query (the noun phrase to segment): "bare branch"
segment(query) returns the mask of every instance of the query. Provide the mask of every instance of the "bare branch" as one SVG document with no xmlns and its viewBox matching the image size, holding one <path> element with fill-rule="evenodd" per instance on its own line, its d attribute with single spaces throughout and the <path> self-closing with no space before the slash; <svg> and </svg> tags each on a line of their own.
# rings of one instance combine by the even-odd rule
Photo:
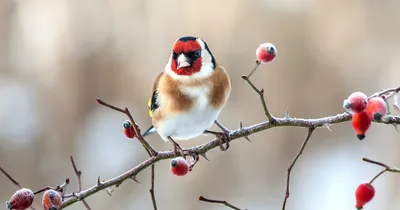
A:
<svg viewBox="0 0 400 210">
<path fill-rule="evenodd" d="M 351 114 L 346 112 L 338 115 L 315 119 L 288 118 L 290 119 L 282 118 L 275 118 L 275 123 L 263 122 L 247 127 L 240 128 L 232 131 L 228 134 L 230 141 L 236 140 L 246 136 L 266 130 L 275 127 L 289 126 L 296 127 L 316 127 L 314 128 L 324 127 L 326 123 L 331 124 L 336 124 L 349 121 L 351 120 Z M 153 156 L 126 172 L 111 179 L 105 181 L 100 185 L 95 185 L 76 194 L 77 196 L 64 201 L 62 208 L 64 208 L 76 202 L 108 187 L 120 184 L 131 177 L 133 177 L 146 168 L 163 159 L 167 159 L 174 158 L 175 156 L 173 151 L 159 151 L 157 156 Z M 204 154 L 208 151 L 220 146 L 220 139 L 215 139 L 210 142 L 182 150 L 189 153 Z M 391 124 L 400 124 L 400 116 L 388 116 L 380 122 L 376 123 Z"/>
<path fill-rule="evenodd" d="M 286 206 L 287 199 L 289 198 L 290 190 L 290 177 L 292 168 L 293 168 L 301 154 L 302 154 L 312 134 L 315 129 L 315 127 L 309 127 L 308 130 L 308 132 L 304 140 L 300 149 L 290 165 L 287 170 L 287 176 L 286 187 L 286 191 L 283 203 L 282 210 L 285 210 Z"/>
<path fill-rule="evenodd" d="M 79 193 L 82 190 L 81 177 L 82 172 L 81 171 L 77 169 L 75 162 L 72 155 L 71 157 L 70 155 L 70 160 L 72 164 L 74 171 L 77 177 L 78 187 L 77 185 L 78 191 Z M 81 200 L 84 205 L 85 206 L 87 210 L 91 210 L 91 209 L 87 202 L 82 198 Z"/>
<path fill-rule="evenodd" d="M 201 201 L 212 203 L 217 203 L 222 204 L 226 206 L 231 208 L 232 209 L 237 210 L 241 210 L 241 209 L 227 202 L 228 201 L 215 200 L 204 198 L 203 196 L 199 196 L 198 200 Z"/>
</svg>

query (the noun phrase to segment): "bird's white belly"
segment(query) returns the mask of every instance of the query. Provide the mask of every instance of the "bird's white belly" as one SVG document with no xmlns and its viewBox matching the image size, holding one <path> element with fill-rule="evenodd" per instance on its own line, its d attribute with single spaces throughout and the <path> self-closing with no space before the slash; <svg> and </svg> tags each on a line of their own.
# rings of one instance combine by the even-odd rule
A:
<svg viewBox="0 0 400 210">
<path fill-rule="evenodd" d="M 217 118 L 221 109 L 216 109 L 209 106 L 208 100 L 207 96 L 209 92 L 209 88 L 205 86 L 201 86 L 197 87 L 193 87 L 182 89 L 183 93 L 189 96 L 194 98 L 195 102 L 192 108 L 189 112 L 176 113 L 165 116 L 165 119 L 158 122 L 156 129 L 159 134 L 163 139 L 167 141 L 169 136 L 175 140 L 185 140 L 196 137 L 200 135 L 207 129 L 211 127 L 214 122 Z"/>
<path fill-rule="evenodd" d="M 220 110 L 217 110 L 210 107 L 203 110 L 199 110 L 193 111 L 189 113 L 182 113 L 167 117 L 166 119 L 159 122 L 157 126 L 157 131 L 162 138 L 167 141 L 169 136 L 175 140 L 185 140 L 193 138 L 198 136 L 202 134 L 206 130 L 211 127 L 215 120 L 216 120 Z"/>
</svg>

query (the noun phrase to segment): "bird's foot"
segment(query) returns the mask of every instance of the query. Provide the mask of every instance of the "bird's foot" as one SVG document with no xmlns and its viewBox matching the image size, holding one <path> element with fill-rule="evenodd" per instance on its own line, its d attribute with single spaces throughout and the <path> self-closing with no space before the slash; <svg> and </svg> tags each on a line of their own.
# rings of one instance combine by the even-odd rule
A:
<svg viewBox="0 0 400 210">
<path fill-rule="evenodd" d="M 173 150 L 174 154 L 175 157 L 180 156 L 184 157 L 185 159 L 186 157 L 186 151 L 181 148 L 179 144 L 174 141 L 171 137 L 168 137 L 168 139 L 172 142 L 174 146 Z"/>
<path fill-rule="evenodd" d="M 209 133 L 214 135 L 218 138 L 221 151 L 225 151 L 229 148 L 230 144 L 229 143 L 230 141 L 228 133 L 224 132 L 219 132 L 206 130 L 205 133 Z M 225 143 L 225 147 L 224 145 Z"/>
</svg>

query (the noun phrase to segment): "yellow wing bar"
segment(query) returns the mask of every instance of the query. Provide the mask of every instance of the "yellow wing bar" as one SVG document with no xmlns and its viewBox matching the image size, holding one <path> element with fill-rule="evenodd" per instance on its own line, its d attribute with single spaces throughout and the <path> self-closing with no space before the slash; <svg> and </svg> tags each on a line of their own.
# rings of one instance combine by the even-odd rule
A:
<svg viewBox="0 0 400 210">
<path fill-rule="evenodd" d="M 153 112 L 151 108 L 151 97 L 148 101 L 149 114 L 151 118 L 153 113 Z"/>
</svg>

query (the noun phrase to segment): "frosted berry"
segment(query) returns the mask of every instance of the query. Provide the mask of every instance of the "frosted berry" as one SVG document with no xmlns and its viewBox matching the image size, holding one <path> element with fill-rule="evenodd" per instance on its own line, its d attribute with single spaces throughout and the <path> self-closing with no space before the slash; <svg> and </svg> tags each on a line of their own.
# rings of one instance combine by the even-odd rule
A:
<svg viewBox="0 0 400 210">
<path fill-rule="evenodd" d="M 177 157 L 173 159 L 172 159 L 170 163 L 170 168 L 173 174 L 177 176 L 183 176 L 187 174 L 189 170 L 189 163 L 182 157 Z"/>
<path fill-rule="evenodd" d="M 13 194 L 10 200 L 11 201 L 6 201 L 6 206 L 9 210 L 16 209 L 21 209 L 19 210 L 27 209 L 31 206 L 34 200 L 34 194 L 31 189 L 23 188 L 21 189 L 20 189 Z"/>
<path fill-rule="evenodd" d="M 274 60 L 277 54 L 277 50 L 275 46 L 273 44 L 269 43 L 263 43 L 257 48 L 256 52 L 257 60 L 261 63 L 266 63 L 270 62 Z"/>
<path fill-rule="evenodd" d="M 366 204 L 372 200 L 375 194 L 375 190 L 373 186 L 371 184 L 367 183 L 361 183 L 357 188 L 355 193 L 356 201 L 356 208 L 358 209 L 362 209 L 364 206 Z"/>
<path fill-rule="evenodd" d="M 127 136 L 129 138 L 134 138 L 136 135 L 135 131 L 133 127 L 133 126 L 129 120 L 126 120 L 123 124 L 123 131 L 126 137 Z M 140 131 L 139 127 L 137 127 L 139 132 L 140 132 Z"/>
<path fill-rule="evenodd" d="M 44 209 L 45 210 L 59 210 L 62 204 L 62 199 L 61 195 L 58 191 L 51 189 L 49 189 L 43 193 L 42 200 L 42 205 Z"/>
<path fill-rule="evenodd" d="M 369 116 L 373 119 L 377 121 L 381 121 L 383 117 L 386 113 L 386 103 L 384 99 L 380 97 L 374 97 L 370 99 L 369 99 L 367 104 L 366 111 Z"/>
<path fill-rule="evenodd" d="M 354 113 L 352 117 L 352 126 L 359 140 L 361 140 L 365 138 L 366 133 L 372 122 L 372 120 L 368 114 L 364 111 L 361 111 L 363 112 Z"/>
<path fill-rule="evenodd" d="M 364 111 L 366 109 L 368 97 L 364 93 L 360 92 L 353 92 L 345 101 L 344 99 L 343 107 L 347 110 L 353 113 L 356 113 Z"/>
</svg>

